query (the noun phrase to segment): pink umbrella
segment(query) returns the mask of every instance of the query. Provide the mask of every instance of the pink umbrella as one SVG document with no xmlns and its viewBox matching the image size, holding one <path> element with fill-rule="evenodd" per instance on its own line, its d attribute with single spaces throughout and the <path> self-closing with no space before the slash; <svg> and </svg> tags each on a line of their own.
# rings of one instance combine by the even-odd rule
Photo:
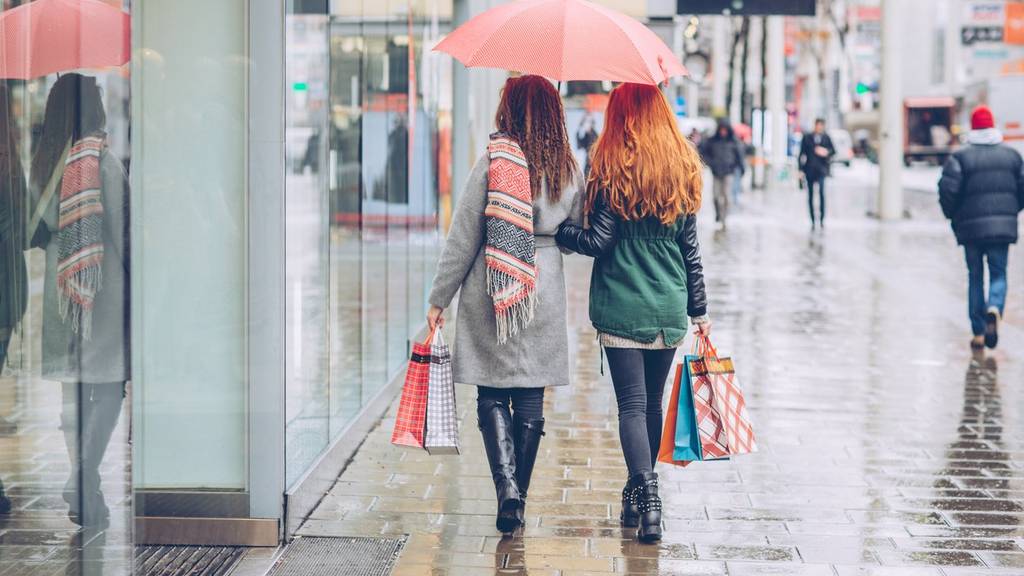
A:
<svg viewBox="0 0 1024 576">
<path fill-rule="evenodd" d="M 15 8 L 0 12 L 0 78 L 29 79 L 57 72 L 122 65 L 129 61 L 131 17 L 117 6 L 102 0 L 36 0 Z"/>
<path fill-rule="evenodd" d="M 452 55 L 468 67 L 487 67 L 540 75 L 559 81 L 582 80 L 606 80 L 656 85 L 674 76 L 687 75 L 686 69 L 661 39 L 643 24 L 617 11 L 583 0 L 522 0 L 498 6 L 473 18 L 448 35 L 435 49 Z"/>
</svg>

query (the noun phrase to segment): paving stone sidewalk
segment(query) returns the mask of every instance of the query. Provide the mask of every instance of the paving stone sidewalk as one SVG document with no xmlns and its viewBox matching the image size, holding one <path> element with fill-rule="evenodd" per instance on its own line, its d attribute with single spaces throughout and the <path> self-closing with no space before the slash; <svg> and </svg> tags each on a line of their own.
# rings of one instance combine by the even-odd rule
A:
<svg viewBox="0 0 1024 576">
<path fill-rule="evenodd" d="M 726 233 L 711 231 L 709 218 L 702 217 L 705 264 L 716 345 L 735 359 L 760 441 L 760 453 L 728 462 L 699 463 L 684 469 L 661 466 L 667 535 L 661 545 L 640 545 L 617 523 L 619 494 L 626 475 L 616 430 L 616 408 L 609 378 L 599 372 L 599 351 L 585 311 L 589 263 L 580 257 L 570 258 L 570 347 L 574 351 L 573 386 L 552 390 L 546 401 L 548 431 L 530 492 L 527 527 L 519 537 L 502 539 L 493 527 L 494 493 L 475 421 L 474 389 L 459 389 L 463 455 L 438 457 L 388 444 L 395 408 L 370 435 L 332 491 L 301 529 L 300 534 L 362 536 L 410 534 L 395 575 L 532 574 L 536 575 L 631 574 L 865 576 L 956 576 L 1024 573 L 1024 302 L 1024 259 L 1018 248 L 1011 259 L 1011 301 L 999 351 L 978 357 L 969 353 L 963 257 L 926 196 L 911 197 L 915 220 L 886 226 L 862 217 L 867 190 L 841 182 L 841 171 L 832 185 L 827 233 L 810 234 L 803 193 L 748 194 Z"/>
</svg>

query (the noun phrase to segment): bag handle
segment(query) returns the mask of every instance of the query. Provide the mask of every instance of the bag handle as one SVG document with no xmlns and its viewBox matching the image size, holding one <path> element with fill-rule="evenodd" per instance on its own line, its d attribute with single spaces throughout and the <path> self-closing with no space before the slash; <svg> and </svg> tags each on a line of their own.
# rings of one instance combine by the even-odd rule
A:
<svg viewBox="0 0 1024 576">
<path fill-rule="evenodd" d="M 718 359 L 718 354 L 716 348 L 711 342 L 709 336 L 699 333 L 696 333 L 692 348 L 692 354 L 693 354 L 700 358 L 705 358 Z"/>
<path fill-rule="evenodd" d="M 429 348 L 432 344 L 436 334 L 437 336 L 441 327 L 439 322 L 428 334 L 424 341 L 423 340 L 423 345 Z"/>
</svg>

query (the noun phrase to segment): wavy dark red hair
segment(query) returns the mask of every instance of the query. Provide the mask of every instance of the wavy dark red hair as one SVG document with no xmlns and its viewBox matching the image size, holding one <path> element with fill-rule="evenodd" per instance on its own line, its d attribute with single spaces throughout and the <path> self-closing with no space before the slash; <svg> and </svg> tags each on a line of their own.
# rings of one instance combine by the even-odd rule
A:
<svg viewBox="0 0 1024 576">
<path fill-rule="evenodd" d="M 508 135 L 516 141 L 523 150 L 529 167 L 532 194 L 535 199 L 541 194 L 542 181 L 546 181 L 548 197 L 552 202 L 558 202 L 563 188 L 570 186 L 578 171 L 578 165 L 569 143 L 563 106 L 559 95 L 550 81 L 540 76 L 528 75 L 508 79 L 502 91 L 495 121 L 497 130 Z"/>
<path fill-rule="evenodd" d="M 669 104 L 656 86 L 626 83 L 612 91 L 605 115 L 604 129 L 591 152 L 591 169 L 587 183 L 586 210 L 590 212 L 598 195 L 604 194 L 612 211 L 625 220 L 633 221 L 652 217 L 669 226 L 682 215 L 696 213 L 700 206 L 702 187 L 702 163 L 694 145 L 682 135 Z"/>
</svg>

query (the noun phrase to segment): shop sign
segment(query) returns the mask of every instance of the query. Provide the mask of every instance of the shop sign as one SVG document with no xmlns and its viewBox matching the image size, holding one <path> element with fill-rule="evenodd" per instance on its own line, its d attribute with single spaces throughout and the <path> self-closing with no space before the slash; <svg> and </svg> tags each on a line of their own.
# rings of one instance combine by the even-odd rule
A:
<svg viewBox="0 0 1024 576">
<path fill-rule="evenodd" d="M 722 14 L 727 12 L 734 15 L 792 15 L 811 16 L 815 15 L 816 0 L 677 0 L 677 14 Z"/>
<path fill-rule="evenodd" d="M 972 1 L 968 2 L 964 5 L 965 13 L 964 21 L 966 25 L 981 26 L 1002 26 L 1005 18 L 1005 2 L 987 0 L 985 1 Z"/>
<path fill-rule="evenodd" d="M 1006 5 L 1005 10 L 1004 43 L 1013 44 L 1024 45 L 1024 2 L 1011 2 Z"/>
<path fill-rule="evenodd" d="M 1004 28 L 1001 26 L 965 26 L 961 28 L 961 43 L 966 46 L 970 46 L 976 43 L 983 42 L 993 42 L 998 43 L 1003 42 L 1004 34 Z"/>
</svg>

